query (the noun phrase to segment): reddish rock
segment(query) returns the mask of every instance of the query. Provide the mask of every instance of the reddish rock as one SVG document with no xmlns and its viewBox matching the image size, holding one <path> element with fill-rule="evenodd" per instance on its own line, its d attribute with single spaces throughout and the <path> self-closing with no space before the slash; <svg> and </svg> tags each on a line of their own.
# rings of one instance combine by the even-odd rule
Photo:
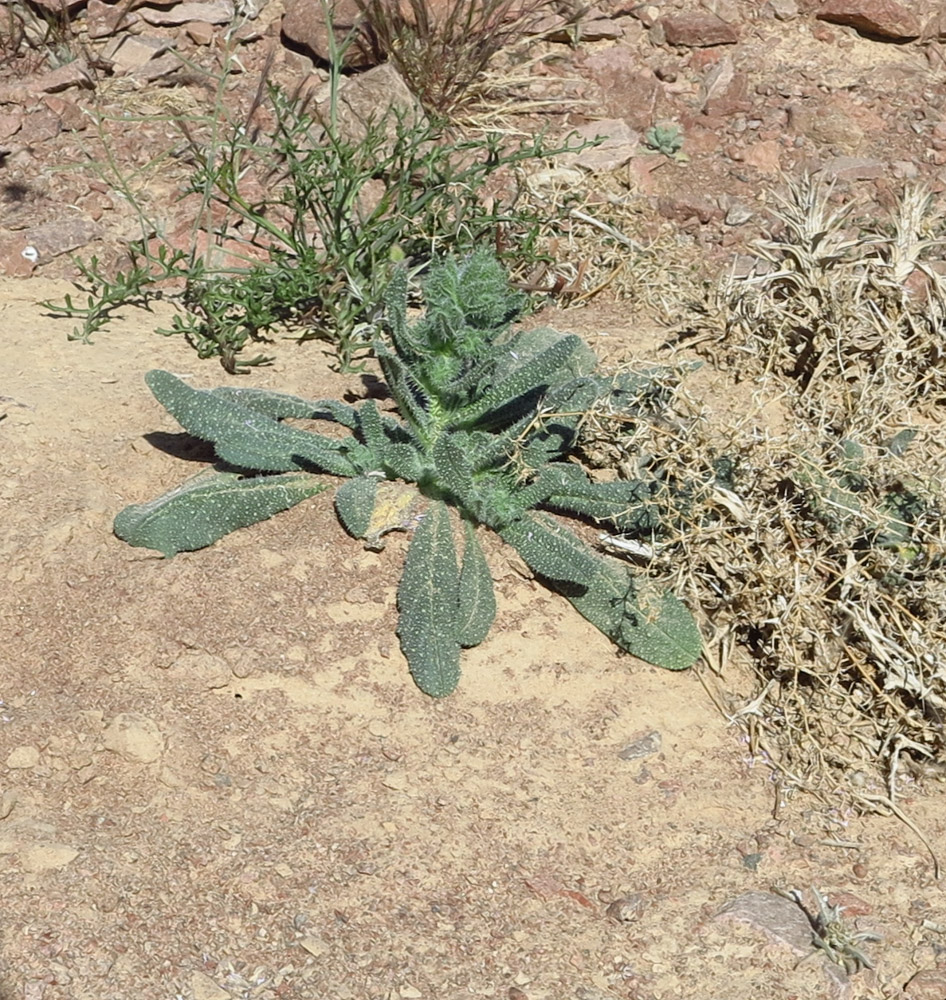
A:
<svg viewBox="0 0 946 1000">
<path fill-rule="evenodd" d="M 6 139 L 17 133 L 21 127 L 23 120 L 23 113 L 19 111 L 0 113 L 0 140 Z"/>
<path fill-rule="evenodd" d="M 214 38 L 215 32 L 213 26 L 207 22 L 197 21 L 193 21 L 185 25 L 184 30 L 187 36 L 194 44 L 204 46 L 211 44 Z"/>
<path fill-rule="evenodd" d="M 711 48 L 696 49 L 689 54 L 688 66 L 690 70 L 697 73 L 709 71 L 723 61 L 723 54 L 726 50 L 720 47 L 709 47 Z"/>
<path fill-rule="evenodd" d="M 628 176 L 631 181 L 633 190 L 650 196 L 656 192 L 656 184 L 652 174 L 657 168 L 665 165 L 666 161 L 663 155 L 658 153 L 652 153 L 633 157 L 628 164 Z"/>
<path fill-rule="evenodd" d="M 868 180 L 884 177 L 887 172 L 887 166 L 885 162 L 877 159 L 862 158 L 849 156 L 840 156 L 827 161 L 821 169 L 821 173 L 827 178 L 845 181 Z"/>
<path fill-rule="evenodd" d="M 68 131 L 81 131 L 87 127 L 89 120 L 80 107 L 74 102 L 58 97 L 51 96 L 46 98 L 44 102 L 49 110 L 59 118 L 61 129 Z"/>
<path fill-rule="evenodd" d="M 752 111 L 753 103 L 749 97 L 749 79 L 746 73 L 736 73 L 723 85 L 717 87 L 712 95 L 708 96 L 703 105 L 703 111 L 706 115 L 722 117 L 728 119 L 737 114 L 744 114 Z"/>
<path fill-rule="evenodd" d="M 739 39 L 738 33 L 733 25 L 714 14 L 706 12 L 691 12 L 663 17 L 659 22 L 668 45 L 684 47 L 704 47 L 725 44 L 735 44 Z"/>
<path fill-rule="evenodd" d="M 31 248 L 28 240 L 22 232 L 12 233 L 8 231 L 0 230 L 0 274 L 10 277 L 29 277 L 34 271 L 38 258 L 35 248 Z"/>
<path fill-rule="evenodd" d="M 424 112 L 401 76 L 389 62 L 355 75 L 344 78 L 339 91 L 336 113 L 339 132 L 346 140 L 359 143 L 367 133 L 369 122 L 385 121 L 385 130 L 389 141 L 393 142 L 396 130 L 395 117 L 401 117 L 406 124 L 412 121 L 422 123 L 425 119 Z M 319 114 L 327 121 L 329 109 L 327 97 L 319 106 Z"/>
<path fill-rule="evenodd" d="M 98 191 L 93 190 L 76 200 L 76 204 L 92 221 L 96 222 L 100 221 L 105 212 L 112 211 L 114 207 L 110 198 L 106 195 Z"/>
<path fill-rule="evenodd" d="M 863 899 L 855 894 L 848 891 L 840 890 L 828 894 L 829 905 L 840 906 L 845 917 L 852 917 L 870 915 L 873 911 L 872 907 Z"/>
<path fill-rule="evenodd" d="M 906 40 L 916 38 L 921 34 L 922 26 L 918 18 L 909 8 L 893 0 L 828 0 L 817 13 L 818 19 L 852 27 L 861 32 L 871 35 L 898 40 Z"/>
<path fill-rule="evenodd" d="M 28 146 L 36 146 L 58 135 L 62 128 L 62 124 L 58 116 L 46 108 L 33 112 L 25 117 L 20 130 L 17 135 L 17 139 Z"/>
<path fill-rule="evenodd" d="M 926 969 L 918 972 L 907 982 L 904 988 L 904 993 L 907 1000 L 942 1000 L 946 995 L 946 970 L 940 969 Z"/>
<path fill-rule="evenodd" d="M 42 93 L 56 93 L 72 87 L 77 87 L 90 90 L 94 88 L 94 83 L 89 73 L 87 65 L 83 59 L 75 59 L 60 66 L 36 78 L 32 83 L 32 88 Z"/>
<path fill-rule="evenodd" d="M 328 28 L 321 4 L 306 0 L 286 0 L 285 10 L 281 24 L 282 34 L 291 42 L 305 49 L 319 62 L 327 64 L 330 60 Z M 336 44 L 341 44 L 361 18 L 356 0 L 336 0 L 333 9 L 332 27 Z M 344 65 L 351 68 L 364 68 L 374 65 L 376 61 L 364 45 L 356 43 L 349 46 L 344 57 Z"/>
<path fill-rule="evenodd" d="M 792 105 L 789 109 L 789 123 L 792 131 L 805 136 L 820 147 L 824 147 L 844 155 L 856 155 L 862 150 L 871 137 L 882 134 L 886 126 L 883 119 L 847 94 L 837 93 Z"/>
<path fill-rule="evenodd" d="M 18 110 L 23 111 L 29 110 L 29 106 L 32 97 L 35 103 L 35 94 L 31 92 L 29 88 L 20 83 L 12 84 L 0 83 L 0 105 L 9 104 L 17 105 Z"/>
<path fill-rule="evenodd" d="M 718 221 L 722 219 L 723 213 L 716 204 L 707 198 L 697 194 L 682 194 L 675 197 L 663 197 L 658 199 L 657 207 L 659 214 L 668 220 L 683 223 L 695 218 L 702 224 L 707 224 L 712 221 Z"/>
<path fill-rule="evenodd" d="M 89 38 L 96 39 L 108 37 L 121 30 L 127 29 L 138 21 L 138 16 L 129 11 L 127 3 L 112 4 L 106 3 L 101 0 L 89 0 L 86 10 L 86 28 Z"/>
<path fill-rule="evenodd" d="M 778 175 L 782 170 L 781 158 L 781 144 L 776 140 L 766 140 L 757 142 L 747 148 L 743 153 L 742 160 L 745 164 L 753 167 L 763 174 L 774 176 Z"/>
<path fill-rule="evenodd" d="M 602 111 L 607 117 L 622 118 L 634 129 L 642 130 L 650 126 L 656 116 L 658 99 L 661 88 L 660 83 L 651 70 L 641 67 L 637 52 L 627 46 L 617 45 L 594 52 L 585 59 L 584 68 L 602 90 Z"/>
<path fill-rule="evenodd" d="M 144 36 L 134 37 L 127 35 L 109 44 L 105 50 L 104 57 L 112 62 L 115 68 L 127 72 L 139 68 L 168 49 L 170 45 L 169 40 L 161 38 Z"/>
<path fill-rule="evenodd" d="M 186 2 L 180 3 L 167 10 L 150 7 L 139 7 L 140 18 L 153 25 L 177 25 L 192 21 L 202 21 L 212 24 L 226 24 L 232 22 L 235 12 L 233 3 L 228 0 L 212 0 L 212 2 Z"/>
</svg>

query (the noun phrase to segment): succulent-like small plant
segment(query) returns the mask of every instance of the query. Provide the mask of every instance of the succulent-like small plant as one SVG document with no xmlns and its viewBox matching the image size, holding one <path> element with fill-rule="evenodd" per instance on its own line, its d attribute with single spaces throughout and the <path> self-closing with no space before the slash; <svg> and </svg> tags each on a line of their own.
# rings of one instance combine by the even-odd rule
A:
<svg viewBox="0 0 946 1000">
<path fill-rule="evenodd" d="M 688 162 L 688 157 L 682 152 L 683 140 L 683 133 L 681 127 L 675 124 L 654 125 L 646 131 L 644 137 L 644 142 L 647 147 L 680 162 Z"/>
<path fill-rule="evenodd" d="M 577 515 L 619 531 L 651 531 L 657 527 L 657 507 L 647 482 L 594 482 L 571 457 L 582 416 L 603 399 L 627 412 L 640 412 L 663 372 L 606 377 L 595 373 L 596 357 L 580 338 L 550 330 L 510 330 L 523 304 L 490 254 L 476 253 L 461 263 L 449 258 L 433 268 L 425 284 L 426 314 L 412 325 L 407 324 L 407 273 L 399 270 L 386 295 L 390 340 L 375 343 L 375 352 L 399 416 L 381 411 L 373 398 L 354 406 L 337 401 L 309 402 L 297 397 L 235 386 L 198 391 L 166 371 L 151 371 L 145 379 L 156 397 L 190 434 L 213 443 L 222 466 L 149 504 L 129 506 L 115 518 L 115 534 L 132 544 L 158 549 L 167 556 L 208 545 L 230 531 L 268 517 L 326 488 L 325 474 L 346 479 L 335 491 L 336 512 L 349 533 L 377 549 L 384 532 L 405 527 L 413 531 L 397 596 L 400 642 L 417 685 L 436 698 L 452 693 L 459 679 L 461 649 L 479 644 L 486 637 L 496 612 L 491 576 L 479 540 L 479 528 L 490 529 L 516 548 L 530 568 L 619 646 L 652 663 L 674 670 L 690 666 L 701 652 L 701 639 L 691 614 L 674 596 L 637 583 L 626 564 L 589 547 L 548 512 Z M 348 435 L 327 436 L 284 423 L 286 418 L 328 421 L 347 429 Z M 459 521 L 465 543 L 459 561 L 454 538 Z"/>
</svg>

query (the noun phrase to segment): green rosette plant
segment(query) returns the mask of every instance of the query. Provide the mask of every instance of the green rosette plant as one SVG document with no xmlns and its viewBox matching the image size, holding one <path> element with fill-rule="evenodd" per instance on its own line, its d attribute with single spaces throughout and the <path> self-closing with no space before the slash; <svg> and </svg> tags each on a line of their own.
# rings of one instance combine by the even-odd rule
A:
<svg viewBox="0 0 946 1000">
<path fill-rule="evenodd" d="M 594 482 L 572 458 L 582 416 L 601 402 L 627 413 L 640 413 L 658 391 L 664 371 L 608 377 L 595 373 L 596 356 L 579 337 L 545 329 L 510 329 L 524 304 L 491 254 L 478 252 L 461 262 L 450 258 L 434 266 L 424 286 L 426 313 L 412 324 L 407 319 L 407 275 L 398 271 L 386 293 L 388 339 L 375 343 L 375 352 L 397 413 L 382 412 L 373 398 L 354 406 L 331 400 L 316 401 L 250 388 L 193 389 L 168 371 L 151 371 L 145 380 L 157 399 L 190 434 L 213 444 L 221 465 L 151 503 L 127 507 L 115 519 L 115 533 L 130 544 L 157 549 L 166 556 L 206 546 L 230 531 L 273 515 L 335 484 L 325 475 L 345 478 L 335 491 L 335 510 L 348 533 L 379 549 L 384 532 L 405 527 L 412 532 L 397 596 L 400 644 L 417 685 L 434 698 L 450 694 L 459 682 L 461 650 L 483 642 L 497 613 L 492 579 L 480 541 L 481 528 L 492 530 L 517 550 L 531 570 L 621 648 L 669 670 L 689 667 L 701 652 L 701 638 L 692 616 L 677 598 L 636 580 L 628 565 L 587 545 L 553 514 L 578 516 L 619 532 L 652 534 L 660 525 L 654 485 L 643 481 Z M 348 433 L 325 435 L 286 423 L 289 418 L 331 422 Z"/>
</svg>

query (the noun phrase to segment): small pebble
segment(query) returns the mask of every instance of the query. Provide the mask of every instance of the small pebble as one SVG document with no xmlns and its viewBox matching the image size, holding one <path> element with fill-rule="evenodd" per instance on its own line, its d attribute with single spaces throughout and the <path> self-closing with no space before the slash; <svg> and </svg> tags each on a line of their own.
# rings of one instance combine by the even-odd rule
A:
<svg viewBox="0 0 946 1000">
<path fill-rule="evenodd" d="M 606 914 L 608 918 L 618 923 L 629 923 L 638 920 L 644 912 L 645 904 L 643 896 L 637 892 L 629 896 L 616 899 L 607 907 Z"/>
<path fill-rule="evenodd" d="M 30 769 L 36 766 L 40 760 L 40 750 L 34 746 L 29 745 L 25 745 L 14 748 L 9 754 L 6 760 L 6 767 L 13 769 Z"/>
</svg>

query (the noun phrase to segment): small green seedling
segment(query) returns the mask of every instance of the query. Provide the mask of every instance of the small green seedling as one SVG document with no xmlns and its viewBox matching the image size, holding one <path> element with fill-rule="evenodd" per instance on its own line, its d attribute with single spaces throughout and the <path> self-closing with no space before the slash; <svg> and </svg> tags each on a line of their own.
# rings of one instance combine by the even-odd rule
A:
<svg viewBox="0 0 946 1000">
<path fill-rule="evenodd" d="M 675 124 L 656 125 L 645 131 L 644 142 L 647 147 L 679 162 L 688 162 L 688 157 L 682 152 L 683 140 L 683 133 L 681 127 Z"/>
<path fill-rule="evenodd" d="M 594 354 L 580 338 L 547 329 L 511 331 L 510 324 L 523 308 L 522 296 L 511 291 L 502 268 L 491 255 L 479 251 L 461 263 L 451 258 L 436 264 L 425 283 L 426 314 L 410 326 L 407 321 L 407 273 L 398 269 L 386 294 L 389 340 L 375 342 L 375 352 L 398 415 L 383 412 L 372 398 L 353 406 L 337 401 L 309 402 L 297 397 L 248 388 L 193 389 L 167 371 L 151 371 L 145 379 L 155 396 L 189 433 L 214 445 L 221 466 L 199 479 L 148 504 L 129 506 L 115 518 L 115 533 L 129 543 L 156 549 L 168 556 L 207 545 L 232 530 L 273 515 L 326 488 L 325 474 L 346 479 L 335 491 L 336 512 L 349 533 L 377 549 L 385 531 L 410 527 L 412 534 L 397 595 L 400 643 L 417 685 L 437 698 L 452 693 L 459 679 L 461 649 L 479 644 L 487 635 L 496 613 L 492 581 L 477 529 L 490 529 L 516 548 L 528 566 L 616 644 L 647 661 L 673 670 L 689 667 L 701 652 L 700 633 L 685 606 L 670 594 L 637 583 L 628 566 L 589 547 L 548 512 L 576 515 L 622 532 L 653 533 L 659 520 L 651 484 L 641 481 L 594 482 L 571 458 L 582 416 L 602 400 L 623 414 L 641 412 L 663 373 L 598 376 Z M 327 421 L 349 431 L 329 437 L 287 424 L 285 418 Z M 464 552 L 459 560 L 454 537 L 461 526 Z"/>
</svg>

